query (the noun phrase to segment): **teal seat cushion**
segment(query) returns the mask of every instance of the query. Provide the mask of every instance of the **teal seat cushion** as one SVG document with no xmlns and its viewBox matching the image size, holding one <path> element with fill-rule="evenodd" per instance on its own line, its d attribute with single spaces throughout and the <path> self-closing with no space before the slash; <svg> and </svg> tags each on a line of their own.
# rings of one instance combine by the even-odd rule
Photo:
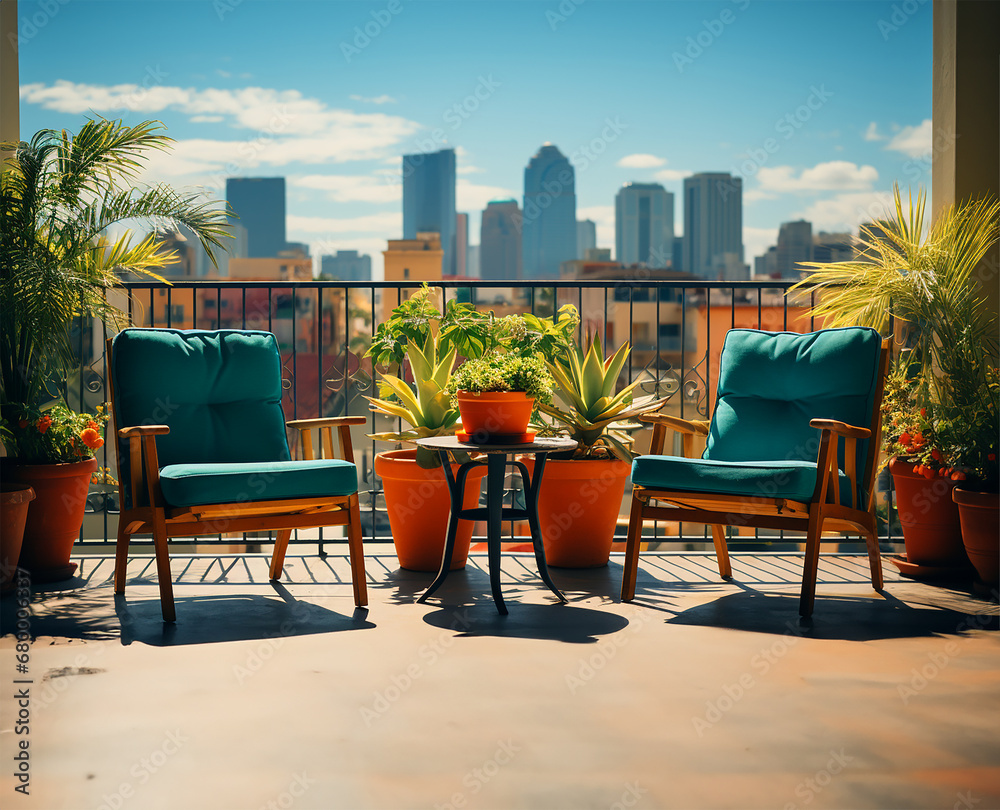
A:
<svg viewBox="0 0 1000 810">
<path fill-rule="evenodd" d="M 738 496 L 752 496 L 809 502 L 814 494 L 817 471 L 816 463 L 798 460 L 729 462 L 658 455 L 638 456 L 632 463 L 632 480 L 634 484 L 648 488 L 692 492 L 702 492 Z M 847 476 L 841 473 L 841 503 L 849 503 L 850 484 Z"/>
<path fill-rule="evenodd" d="M 740 329 L 729 330 L 721 352 L 717 397 L 703 459 L 722 462 L 801 461 L 815 463 L 818 455 L 820 431 L 809 426 L 810 419 L 831 419 L 866 428 L 871 423 L 882 339 L 875 330 L 852 326 L 804 334 Z M 864 471 L 870 442 L 857 441 L 856 470 Z M 866 494 L 859 491 L 859 502 L 865 503 Z M 840 467 L 845 467 L 841 450 Z"/>
<path fill-rule="evenodd" d="M 335 459 L 236 463 L 206 463 L 169 465 L 160 470 L 161 491 L 168 504 L 175 507 L 264 500 L 351 495 L 358 490 L 356 466 L 346 461 Z"/>
</svg>

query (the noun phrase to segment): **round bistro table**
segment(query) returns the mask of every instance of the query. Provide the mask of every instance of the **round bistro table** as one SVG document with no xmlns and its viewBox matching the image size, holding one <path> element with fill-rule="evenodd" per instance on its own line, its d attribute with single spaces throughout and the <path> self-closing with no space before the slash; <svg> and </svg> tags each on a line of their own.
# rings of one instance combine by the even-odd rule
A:
<svg viewBox="0 0 1000 810">
<path fill-rule="evenodd" d="M 539 573 L 544 583 L 563 603 L 567 600 L 550 579 L 546 563 L 537 510 L 538 496 L 546 459 L 549 453 L 567 451 L 577 448 L 576 440 L 561 437 L 537 438 L 532 442 L 520 444 L 461 441 L 455 436 L 422 438 L 415 442 L 419 446 L 437 451 L 442 461 L 450 494 L 451 508 L 445 546 L 440 569 L 435 579 L 417 601 L 422 603 L 441 586 L 449 572 L 459 520 L 485 520 L 487 524 L 488 563 L 492 594 L 499 613 L 506 615 L 508 611 L 504 602 L 500 585 L 501 525 L 503 520 L 527 520 Z M 464 488 L 469 472 L 478 466 L 486 466 L 487 507 L 462 508 Z M 503 507 L 504 479 L 507 466 L 516 466 L 522 479 L 525 495 L 525 509 Z M 453 475 L 448 455 L 450 451 L 485 454 L 485 459 L 471 460 L 460 465 L 457 475 Z M 513 455 L 535 455 L 534 475 L 530 476 L 525 463 L 516 460 Z"/>
</svg>

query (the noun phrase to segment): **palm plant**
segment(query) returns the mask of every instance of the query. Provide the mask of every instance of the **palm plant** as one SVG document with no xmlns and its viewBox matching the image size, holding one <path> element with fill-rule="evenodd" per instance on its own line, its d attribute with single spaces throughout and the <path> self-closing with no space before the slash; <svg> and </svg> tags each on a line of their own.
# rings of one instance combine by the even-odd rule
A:
<svg viewBox="0 0 1000 810">
<path fill-rule="evenodd" d="M 119 285 L 119 273 L 128 271 L 162 280 L 153 270 L 176 261 L 176 253 L 163 250 L 154 229 L 168 225 L 184 224 L 198 236 L 214 263 L 213 247 L 220 247 L 227 228 L 226 212 L 195 192 L 180 192 L 165 184 L 137 187 L 134 182 L 149 151 L 166 149 L 171 142 L 158 122 L 149 121 L 133 126 L 101 119 L 87 121 L 75 136 L 65 131 L 41 130 L 28 142 L 0 144 L 0 149 L 13 153 L 4 163 L 0 181 L 0 356 L 0 404 L 5 412 L 14 404 L 34 405 L 53 396 L 49 386 L 64 379 L 76 362 L 69 331 L 75 318 L 94 317 L 117 329 L 127 325 L 128 317 L 108 297 L 109 290 Z M 153 226 L 153 233 L 136 238 L 128 226 L 136 222 Z"/>
<path fill-rule="evenodd" d="M 986 199 L 948 207 L 925 229 L 926 195 L 921 190 L 914 201 L 910 195 L 905 206 L 898 185 L 893 188 L 895 214 L 873 228 L 862 227 L 859 260 L 827 264 L 802 263 L 810 274 L 790 290 L 817 293 L 820 301 L 812 310 L 828 326 L 865 325 L 887 334 L 891 318 L 901 322 L 909 344 L 895 364 L 894 374 L 912 380 L 915 402 L 933 411 L 938 428 L 951 436 L 955 456 L 977 443 L 975 423 L 987 419 L 987 432 L 996 433 L 995 363 L 998 351 L 998 318 L 986 301 L 975 275 L 977 266 L 998 239 L 1000 203 Z"/>
<path fill-rule="evenodd" d="M 579 442 L 573 458 L 613 457 L 631 462 L 633 438 L 619 426 L 640 415 L 660 409 L 667 400 L 652 395 L 635 399 L 632 392 L 642 382 L 638 379 L 616 393 L 618 378 L 631 350 L 630 344 L 625 342 L 612 357 L 605 358 L 601 340 L 588 336 L 587 346 L 573 345 L 565 357 L 547 361 L 548 368 L 557 385 L 557 395 L 566 404 L 566 409 L 540 402 L 538 409 L 563 425 L 560 430 Z"/>
</svg>

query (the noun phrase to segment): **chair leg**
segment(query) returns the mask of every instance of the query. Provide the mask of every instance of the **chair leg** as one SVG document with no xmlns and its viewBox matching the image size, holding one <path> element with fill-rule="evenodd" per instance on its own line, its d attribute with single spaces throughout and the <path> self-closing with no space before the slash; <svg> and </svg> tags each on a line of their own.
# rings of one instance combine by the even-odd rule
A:
<svg viewBox="0 0 1000 810">
<path fill-rule="evenodd" d="M 871 578 L 874 590 L 879 591 L 883 590 L 884 584 L 880 553 L 877 534 L 874 532 L 864 534 L 868 551 L 871 574 Z"/>
<path fill-rule="evenodd" d="M 123 595 L 125 591 L 128 554 L 132 525 L 120 517 L 117 536 L 114 576 L 114 594 Z"/>
<path fill-rule="evenodd" d="M 621 591 L 621 601 L 630 601 L 634 598 L 636 584 L 638 560 L 640 551 L 642 527 L 643 522 L 642 517 L 643 502 L 633 491 L 627 537 L 626 552 Z"/>
<path fill-rule="evenodd" d="M 174 622 L 176 618 L 168 554 L 166 525 L 163 512 L 157 508 L 154 512 L 152 527 L 162 614 L 164 622 Z"/>
<path fill-rule="evenodd" d="M 721 525 L 712 525 L 713 539 L 717 556 L 717 561 L 721 577 L 724 579 L 732 579 L 732 573 L 727 544 L 725 531 L 725 527 Z"/>
<path fill-rule="evenodd" d="M 275 581 L 280 580 L 282 573 L 284 560 L 292 531 L 290 528 L 283 530 L 279 530 L 276 534 L 269 573 L 270 580 Z"/>
<path fill-rule="evenodd" d="M 800 597 L 799 613 L 801 617 L 806 618 L 810 617 L 813 609 L 818 571 L 818 563 L 823 520 L 822 510 L 820 504 L 813 504 L 810 508 L 810 513 L 807 531 L 805 556 L 802 585 Z"/>
<path fill-rule="evenodd" d="M 368 598 L 362 533 L 360 522 L 360 512 L 358 494 L 353 494 L 348 505 L 349 513 L 349 520 L 347 526 L 349 554 L 355 603 L 357 607 L 365 607 L 368 603 Z"/>
</svg>

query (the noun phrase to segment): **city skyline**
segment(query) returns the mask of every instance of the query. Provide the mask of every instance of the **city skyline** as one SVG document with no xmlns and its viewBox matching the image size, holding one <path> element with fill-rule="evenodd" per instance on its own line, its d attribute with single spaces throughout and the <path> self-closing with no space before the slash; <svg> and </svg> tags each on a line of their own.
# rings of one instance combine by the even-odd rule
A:
<svg viewBox="0 0 1000 810">
<path fill-rule="evenodd" d="M 227 176 L 287 176 L 289 241 L 308 242 L 314 256 L 351 248 L 374 257 L 376 279 L 387 239 L 402 237 L 400 155 L 456 148 L 457 211 L 470 213 L 469 230 L 478 235 L 480 213 L 491 198 L 522 198 L 521 171 L 540 143 L 553 142 L 570 158 L 577 175 L 578 219 L 596 222 L 598 247 L 614 246 L 614 193 L 627 182 L 659 182 L 680 201 L 683 178 L 697 172 L 722 171 L 742 176 L 744 189 L 743 243 L 748 264 L 776 243 L 780 222 L 808 219 L 816 231 L 841 232 L 875 216 L 893 181 L 929 187 L 931 4 L 918 4 L 912 14 L 892 22 L 891 2 L 721 3 L 448 3 L 141 3 L 127 6 L 88 0 L 52 5 L 20 0 L 21 137 L 45 127 L 77 129 L 88 114 L 163 121 L 178 144 L 152 161 L 147 177 L 205 187 L 221 200 Z M 114 41 L 113 55 L 95 61 L 92 43 Z M 902 77 L 890 95 L 872 89 L 887 76 Z M 448 45 L 427 59 L 428 48 L 443 35 Z M 675 234 L 682 235 L 682 204 L 675 205 Z"/>
</svg>

